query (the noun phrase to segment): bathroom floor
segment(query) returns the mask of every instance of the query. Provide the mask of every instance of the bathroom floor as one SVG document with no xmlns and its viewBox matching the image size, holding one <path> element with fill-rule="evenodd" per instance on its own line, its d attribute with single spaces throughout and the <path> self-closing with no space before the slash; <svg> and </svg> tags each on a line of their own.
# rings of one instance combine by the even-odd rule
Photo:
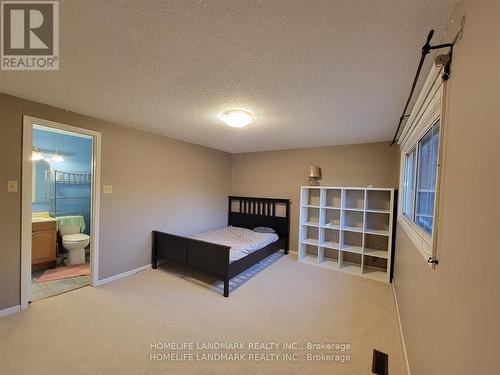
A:
<svg viewBox="0 0 500 375">
<path fill-rule="evenodd" d="M 32 302 L 64 293 L 73 290 L 86 286 L 90 285 L 90 275 L 81 276 L 46 282 L 40 283 L 37 281 L 37 277 L 40 277 L 43 271 L 38 271 L 32 274 Z"/>
<path fill-rule="evenodd" d="M 73 290 L 81 288 L 90 285 L 90 275 L 72 277 L 51 281 L 39 282 L 39 279 L 46 270 L 32 271 L 32 296 L 31 300 L 32 302 L 57 295 Z M 63 264 L 56 267 L 65 267 Z M 87 263 L 90 261 L 86 255 Z"/>
</svg>

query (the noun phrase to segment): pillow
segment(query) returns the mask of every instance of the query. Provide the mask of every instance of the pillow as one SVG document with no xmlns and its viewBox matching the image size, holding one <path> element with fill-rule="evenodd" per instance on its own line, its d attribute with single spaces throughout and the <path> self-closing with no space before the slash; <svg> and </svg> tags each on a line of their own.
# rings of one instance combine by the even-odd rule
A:
<svg viewBox="0 0 500 375">
<path fill-rule="evenodd" d="M 257 227 L 253 229 L 253 230 L 258 233 L 276 233 L 274 229 L 269 227 Z"/>
</svg>

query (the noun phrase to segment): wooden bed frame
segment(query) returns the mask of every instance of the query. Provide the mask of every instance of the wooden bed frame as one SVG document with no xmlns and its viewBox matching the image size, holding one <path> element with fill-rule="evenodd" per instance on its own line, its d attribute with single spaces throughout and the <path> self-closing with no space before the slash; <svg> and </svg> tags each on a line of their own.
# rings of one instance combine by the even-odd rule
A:
<svg viewBox="0 0 500 375">
<path fill-rule="evenodd" d="M 260 226 L 270 227 L 274 229 L 279 237 L 277 241 L 240 259 L 230 263 L 230 247 L 208 242 L 153 230 L 152 253 L 152 268 L 156 269 L 161 258 L 181 263 L 206 272 L 224 281 L 224 297 L 229 297 L 229 280 L 275 252 L 283 249 L 287 255 L 289 248 L 290 214 L 290 200 L 286 199 L 262 198 L 229 196 L 228 203 L 228 225 L 250 229 Z M 283 205 L 285 216 L 277 216 L 276 205 Z M 235 205 L 238 210 L 233 212 Z"/>
</svg>

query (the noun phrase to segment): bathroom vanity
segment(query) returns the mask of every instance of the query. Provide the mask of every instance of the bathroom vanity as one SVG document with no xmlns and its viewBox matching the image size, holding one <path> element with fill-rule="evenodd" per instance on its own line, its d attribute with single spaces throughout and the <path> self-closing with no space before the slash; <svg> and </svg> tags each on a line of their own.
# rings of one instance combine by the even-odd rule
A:
<svg viewBox="0 0 500 375">
<path fill-rule="evenodd" d="M 33 218 L 32 223 L 32 269 L 34 270 L 53 266 L 56 256 L 56 243 L 57 237 L 56 220 L 52 218 Z"/>
</svg>

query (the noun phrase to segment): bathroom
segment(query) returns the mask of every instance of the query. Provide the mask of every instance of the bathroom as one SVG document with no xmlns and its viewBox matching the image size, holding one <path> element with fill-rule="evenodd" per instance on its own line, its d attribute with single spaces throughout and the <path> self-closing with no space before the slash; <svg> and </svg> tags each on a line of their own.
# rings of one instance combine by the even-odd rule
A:
<svg viewBox="0 0 500 375">
<path fill-rule="evenodd" d="M 56 129 L 34 125 L 32 135 L 32 251 L 31 271 L 32 302 L 90 285 L 90 240 L 92 196 L 92 137 Z"/>
</svg>

